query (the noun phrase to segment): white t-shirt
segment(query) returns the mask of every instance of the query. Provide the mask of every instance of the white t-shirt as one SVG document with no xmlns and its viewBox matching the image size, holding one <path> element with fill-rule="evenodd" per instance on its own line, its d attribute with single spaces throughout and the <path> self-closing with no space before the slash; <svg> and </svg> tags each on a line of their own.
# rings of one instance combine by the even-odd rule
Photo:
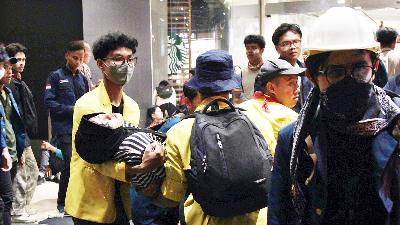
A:
<svg viewBox="0 0 400 225">
<path fill-rule="evenodd" d="M 261 70 L 261 67 L 259 70 L 255 71 L 249 69 L 247 65 L 243 70 L 242 68 L 242 72 L 241 76 L 243 89 L 244 95 L 246 99 L 251 99 L 254 93 L 254 87 L 255 79 L 258 74 Z"/>
</svg>

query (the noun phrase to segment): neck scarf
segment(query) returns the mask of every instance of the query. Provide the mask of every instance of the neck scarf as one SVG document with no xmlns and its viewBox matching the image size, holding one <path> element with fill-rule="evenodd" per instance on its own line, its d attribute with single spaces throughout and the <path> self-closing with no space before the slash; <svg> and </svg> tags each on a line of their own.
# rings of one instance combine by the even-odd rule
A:
<svg viewBox="0 0 400 225">
<path fill-rule="evenodd" d="M 253 96 L 254 99 L 264 99 L 264 101 L 262 107 L 263 111 L 265 112 L 269 112 L 268 106 L 268 102 L 277 102 L 279 101 L 275 98 L 271 96 L 267 95 L 266 96 L 263 92 L 259 91 L 256 91 Z"/>
<path fill-rule="evenodd" d="M 296 218 L 301 221 L 305 209 L 306 201 L 303 191 L 298 180 L 299 157 L 303 147 L 302 143 L 310 133 L 311 125 L 315 116 L 318 111 L 320 100 L 320 92 L 318 87 L 314 87 L 308 96 L 306 102 L 301 110 L 293 132 L 293 142 L 290 163 L 290 176 L 292 184 L 291 192 L 293 204 L 295 210 Z M 386 93 L 384 90 L 375 85 L 373 87 L 373 94 L 370 98 L 370 101 L 375 101 L 373 105 L 371 103 L 364 116 L 361 120 L 343 127 L 344 132 L 354 132 L 359 135 L 372 136 L 376 136 L 381 131 L 385 129 L 395 121 L 400 114 L 400 110 L 397 106 Z"/>
</svg>

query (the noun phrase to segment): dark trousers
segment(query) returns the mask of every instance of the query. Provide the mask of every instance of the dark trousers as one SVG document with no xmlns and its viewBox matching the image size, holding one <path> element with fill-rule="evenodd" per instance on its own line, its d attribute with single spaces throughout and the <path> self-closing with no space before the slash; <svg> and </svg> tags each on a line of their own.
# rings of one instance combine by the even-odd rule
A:
<svg viewBox="0 0 400 225">
<path fill-rule="evenodd" d="M 62 153 L 64 160 L 64 167 L 61 171 L 60 181 L 59 182 L 59 189 L 58 193 L 57 206 L 60 207 L 58 206 L 64 207 L 65 205 L 66 191 L 67 191 L 70 174 L 70 165 L 72 150 L 72 144 L 71 146 L 72 140 L 71 135 L 57 135 L 57 144 L 58 148 L 62 151 Z"/>
<path fill-rule="evenodd" d="M 11 218 L 10 211 L 11 213 L 13 195 L 11 177 L 10 172 L 5 172 L 1 170 L 0 171 L 0 195 L 1 199 L 0 208 L 0 214 L 2 214 L 2 222 L 1 224 L 7 225 L 11 225 Z"/>
<path fill-rule="evenodd" d="M 18 161 L 14 161 L 12 164 L 12 167 L 10 171 L 10 174 L 12 182 L 14 182 L 14 180 L 16 176 L 17 172 L 17 166 L 19 166 L 19 165 Z"/>
</svg>

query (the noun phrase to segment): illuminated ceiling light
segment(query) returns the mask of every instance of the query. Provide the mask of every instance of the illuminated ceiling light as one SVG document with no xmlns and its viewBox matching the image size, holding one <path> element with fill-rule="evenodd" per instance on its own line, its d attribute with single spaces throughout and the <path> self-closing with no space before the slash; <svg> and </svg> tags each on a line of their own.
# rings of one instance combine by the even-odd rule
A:
<svg viewBox="0 0 400 225">
<path fill-rule="evenodd" d="M 337 3 L 340 4 L 345 4 L 346 1 L 344 0 L 337 0 Z"/>
<path fill-rule="evenodd" d="M 361 6 L 357 6 L 355 7 L 354 8 L 354 9 L 359 10 L 363 9 L 362 8 Z"/>
</svg>

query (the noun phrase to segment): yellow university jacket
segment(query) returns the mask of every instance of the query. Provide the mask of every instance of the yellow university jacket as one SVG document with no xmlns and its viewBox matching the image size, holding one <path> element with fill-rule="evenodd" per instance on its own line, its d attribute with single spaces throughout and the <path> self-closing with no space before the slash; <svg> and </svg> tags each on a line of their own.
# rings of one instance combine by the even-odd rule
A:
<svg viewBox="0 0 400 225">
<path fill-rule="evenodd" d="M 115 190 L 114 189 L 114 180 L 126 181 L 125 174 L 125 162 L 119 162 L 111 161 L 101 164 L 91 164 L 85 161 L 77 154 L 74 142 L 76 132 L 80 123 L 81 117 L 86 114 L 99 112 L 112 113 L 112 106 L 104 85 L 102 82 L 98 87 L 82 96 L 75 104 L 73 118 L 72 143 L 72 155 L 70 167 L 70 175 L 69 184 L 66 197 L 66 203 L 65 210 L 72 216 L 81 219 L 101 223 L 113 223 L 116 217 L 116 211 L 114 201 Z M 140 114 L 139 108 L 136 102 L 123 93 L 123 118 L 134 125 L 138 125 Z M 121 193 L 127 215 L 130 216 L 130 210 L 129 183 L 124 183 L 121 186 Z"/>
<path fill-rule="evenodd" d="M 190 169 L 190 160 L 191 156 L 190 143 L 191 130 L 194 122 L 194 118 L 190 118 L 182 121 L 170 129 L 167 133 L 167 141 L 166 146 L 167 156 L 167 160 L 165 164 L 166 172 L 166 177 L 161 187 L 161 192 L 164 198 L 177 202 L 181 201 L 184 197 L 187 189 L 187 180 L 184 171 Z M 200 205 L 190 195 L 185 203 L 184 212 L 187 224 L 194 225 L 256 225 L 267 224 L 267 212 L 266 208 L 242 215 L 233 217 L 223 218 L 208 216 L 202 210 Z M 196 110 L 198 111 L 211 101 L 217 97 L 212 97 L 204 100 Z M 261 131 L 264 137 L 273 135 L 271 130 L 269 135 Z M 259 196 L 263 198 L 267 196 Z"/>
<path fill-rule="evenodd" d="M 277 142 L 278 134 L 281 128 L 296 120 L 298 116 L 296 112 L 289 108 L 279 103 L 275 102 L 268 102 L 268 113 L 261 109 L 265 99 L 260 98 L 256 99 L 251 99 L 244 102 L 238 105 L 238 107 L 246 110 L 244 112 L 257 127 L 261 132 L 266 129 L 272 129 L 274 136 L 266 138 L 267 143 L 270 148 L 273 156 L 274 155 Z"/>
</svg>

